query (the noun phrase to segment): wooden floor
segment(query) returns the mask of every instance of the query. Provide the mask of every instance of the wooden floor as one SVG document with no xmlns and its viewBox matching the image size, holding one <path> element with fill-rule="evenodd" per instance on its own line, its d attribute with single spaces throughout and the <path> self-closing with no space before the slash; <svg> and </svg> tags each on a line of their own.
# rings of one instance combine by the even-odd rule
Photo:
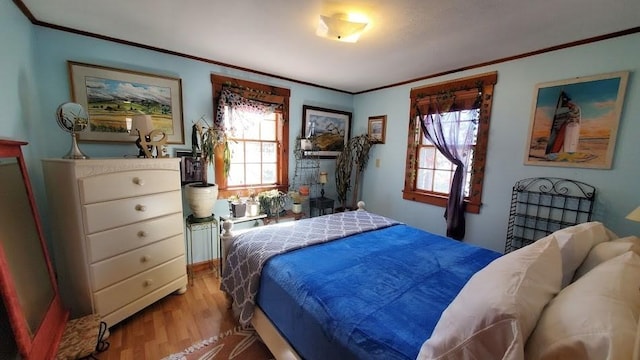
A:
<svg viewBox="0 0 640 360">
<path fill-rule="evenodd" d="M 138 313 L 111 328 L 108 340 L 110 345 L 107 351 L 98 354 L 97 358 L 101 360 L 139 360 L 143 359 L 150 360 L 161 359 L 171 354 L 179 352 L 193 344 L 223 332 L 236 326 L 232 313 L 224 294 L 219 288 L 220 283 L 215 273 L 208 272 L 196 274 L 193 283 L 189 285 L 186 293 L 182 295 L 172 294 L 157 302 Z"/>
</svg>

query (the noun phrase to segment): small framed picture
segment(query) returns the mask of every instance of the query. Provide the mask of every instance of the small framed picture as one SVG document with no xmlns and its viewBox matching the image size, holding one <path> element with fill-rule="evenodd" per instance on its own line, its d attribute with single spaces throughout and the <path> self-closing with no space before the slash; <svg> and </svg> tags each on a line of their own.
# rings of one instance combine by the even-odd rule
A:
<svg viewBox="0 0 640 360">
<path fill-rule="evenodd" d="M 192 156 L 192 151 L 184 149 L 180 150 L 176 150 L 176 157 L 182 158 L 181 159 L 180 169 L 181 173 L 181 181 L 182 185 L 203 181 L 203 171 L 205 171 L 203 160 L 199 151 L 196 158 Z"/>
<path fill-rule="evenodd" d="M 369 117 L 368 122 L 368 135 L 373 143 L 381 144 L 385 144 L 386 126 L 386 115 L 375 116 Z"/>
</svg>

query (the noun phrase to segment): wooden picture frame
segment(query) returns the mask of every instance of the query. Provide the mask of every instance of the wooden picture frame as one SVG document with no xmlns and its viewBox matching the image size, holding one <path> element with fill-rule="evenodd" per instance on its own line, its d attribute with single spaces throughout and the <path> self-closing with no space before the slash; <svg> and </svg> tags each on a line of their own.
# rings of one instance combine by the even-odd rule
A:
<svg viewBox="0 0 640 360">
<path fill-rule="evenodd" d="M 71 85 L 71 94 L 73 101 L 82 105 L 86 110 L 89 116 L 89 126 L 85 130 L 78 133 L 79 141 L 112 142 L 134 142 L 137 138 L 130 135 L 131 121 L 134 115 L 151 115 L 154 129 L 159 129 L 165 133 L 169 144 L 184 144 L 184 138 L 181 79 L 171 77 L 68 61 L 68 67 Z"/>
<path fill-rule="evenodd" d="M 379 115 L 377 116 L 373 116 L 368 118 L 368 136 L 372 143 L 379 144 L 384 144 L 386 136 L 386 121 L 387 115 Z"/>
<path fill-rule="evenodd" d="M 182 186 L 183 185 L 191 183 L 203 182 L 203 171 L 206 171 L 202 157 L 200 152 L 197 153 L 197 157 L 195 159 L 192 155 L 192 151 L 187 149 L 176 149 L 175 156 L 181 158 L 180 166 L 181 182 Z"/>
<path fill-rule="evenodd" d="M 302 137 L 311 140 L 313 144 L 312 150 L 304 150 L 303 156 L 312 156 L 322 158 L 336 158 L 344 148 L 349 138 L 352 113 L 344 111 L 334 110 L 311 106 L 307 105 L 303 105 L 303 116 Z"/>
<path fill-rule="evenodd" d="M 525 165 L 533 165 L 605 169 L 611 169 L 619 122 L 628 80 L 628 72 L 624 71 L 590 76 L 537 84 L 535 88 L 529 129 L 524 161 Z"/>
</svg>

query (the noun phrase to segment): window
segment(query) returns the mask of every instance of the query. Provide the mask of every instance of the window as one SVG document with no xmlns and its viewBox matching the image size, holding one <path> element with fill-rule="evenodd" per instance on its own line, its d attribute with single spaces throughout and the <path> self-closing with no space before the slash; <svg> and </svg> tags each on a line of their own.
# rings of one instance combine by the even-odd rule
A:
<svg viewBox="0 0 640 360">
<path fill-rule="evenodd" d="M 269 186 L 277 183 L 277 153 L 278 143 L 276 135 L 277 125 L 275 112 L 264 115 L 249 113 L 243 113 L 239 117 L 243 119 L 241 126 L 235 125 L 235 130 L 230 136 L 231 164 L 229 174 L 227 178 L 227 185 L 231 187 L 238 186 Z M 226 128 L 232 128 L 231 121 L 227 115 L 225 121 Z"/>
<path fill-rule="evenodd" d="M 274 106 L 272 111 L 255 111 L 251 107 L 240 106 L 234 107 L 231 112 L 229 106 L 223 106 L 224 110 L 221 114 L 225 129 L 229 129 L 231 160 L 229 172 L 225 177 L 222 154 L 216 154 L 215 168 L 216 182 L 219 187 L 220 197 L 225 198 L 239 193 L 244 196 L 248 195 L 249 191 L 261 191 L 271 189 L 278 189 L 286 192 L 288 188 L 288 120 L 289 90 L 262 84 L 212 74 L 211 79 L 213 87 L 214 119 L 218 118 L 218 103 L 224 89 L 229 90 L 243 98 Z"/>
<path fill-rule="evenodd" d="M 448 110 L 442 114 L 444 127 L 453 123 L 453 118 L 460 117 L 460 123 L 468 125 L 461 136 L 471 135 L 473 140 L 465 184 L 465 204 L 467 212 L 478 213 L 481 205 L 481 197 L 493 90 L 493 86 L 498 78 L 496 72 L 412 89 L 410 96 L 410 119 L 403 198 L 440 206 L 446 206 L 455 167 L 424 135 L 420 123 L 420 114 L 426 115 L 437 97 L 447 93 L 453 100 Z"/>
<path fill-rule="evenodd" d="M 421 135 L 421 140 L 418 146 L 418 157 L 416 187 L 417 190 L 425 191 L 442 194 L 446 196 L 449 192 L 454 173 L 455 167 L 442 153 L 438 151 L 433 143 L 425 137 L 421 130 L 417 129 Z M 472 132 L 472 149 L 469 155 L 472 164 L 473 155 L 477 141 L 477 125 L 479 113 L 478 109 L 452 111 L 442 114 L 443 122 L 448 126 L 452 126 L 454 118 L 459 117 L 461 122 L 468 123 L 467 130 Z M 471 174 L 471 166 L 467 170 L 467 175 L 465 179 L 465 197 L 468 197 Z M 420 126 L 417 120 L 415 125 Z"/>
</svg>

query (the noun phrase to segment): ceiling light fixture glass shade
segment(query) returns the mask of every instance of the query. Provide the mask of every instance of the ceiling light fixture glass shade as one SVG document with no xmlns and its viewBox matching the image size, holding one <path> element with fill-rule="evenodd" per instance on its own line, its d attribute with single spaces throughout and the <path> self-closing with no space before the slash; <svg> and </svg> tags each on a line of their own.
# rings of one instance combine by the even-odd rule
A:
<svg viewBox="0 0 640 360">
<path fill-rule="evenodd" d="M 349 42 L 354 43 L 358 41 L 359 37 L 368 25 L 367 22 L 348 20 L 344 14 L 336 14 L 338 15 L 328 16 L 320 15 L 318 27 L 316 31 L 316 35 L 322 37 L 344 42 Z"/>
</svg>

